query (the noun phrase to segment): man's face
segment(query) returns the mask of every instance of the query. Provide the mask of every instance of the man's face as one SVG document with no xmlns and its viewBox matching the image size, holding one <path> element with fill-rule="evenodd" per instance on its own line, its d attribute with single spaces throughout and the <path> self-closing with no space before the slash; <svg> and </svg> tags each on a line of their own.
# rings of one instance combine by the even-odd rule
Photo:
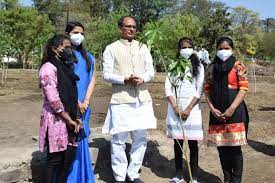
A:
<svg viewBox="0 0 275 183">
<path fill-rule="evenodd" d="M 129 17 L 125 17 L 123 22 L 123 26 L 119 28 L 122 38 L 126 39 L 131 41 L 131 40 L 135 38 L 136 32 L 136 24 L 135 20 Z"/>
</svg>

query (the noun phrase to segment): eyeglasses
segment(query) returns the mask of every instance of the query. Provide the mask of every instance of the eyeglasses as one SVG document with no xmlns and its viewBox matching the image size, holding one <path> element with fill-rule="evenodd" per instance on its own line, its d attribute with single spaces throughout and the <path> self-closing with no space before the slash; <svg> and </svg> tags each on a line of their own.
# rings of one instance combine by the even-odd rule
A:
<svg viewBox="0 0 275 183">
<path fill-rule="evenodd" d="M 125 28 L 127 30 L 131 30 L 132 29 L 136 30 L 136 26 L 134 25 L 124 25 L 123 28 Z"/>
</svg>

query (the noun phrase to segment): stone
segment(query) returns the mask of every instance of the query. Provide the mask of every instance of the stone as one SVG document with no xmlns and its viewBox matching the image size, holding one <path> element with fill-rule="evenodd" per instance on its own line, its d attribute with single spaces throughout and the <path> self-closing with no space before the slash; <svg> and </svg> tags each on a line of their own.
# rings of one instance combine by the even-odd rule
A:
<svg viewBox="0 0 275 183">
<path fill-rule="evenodd" d="M 7 171 L 1 171 L 0 174 L 0 183 L 4 182 L 7 183 L 11 183 L 18 182 L 24 178 L 24 170 L 23 172 L 22 168 L 15 168 L 15 169 Z"/>
</svg>

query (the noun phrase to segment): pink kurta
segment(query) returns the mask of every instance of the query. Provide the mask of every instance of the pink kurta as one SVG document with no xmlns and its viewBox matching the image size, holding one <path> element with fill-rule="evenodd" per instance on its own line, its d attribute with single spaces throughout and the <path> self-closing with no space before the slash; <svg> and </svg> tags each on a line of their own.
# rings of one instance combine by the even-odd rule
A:
<svg viewBox="0 0 275 183">
<path fill-rule="evenodd" d="M 64 111 L 64 107 L 61 102 L 57 88 L 58 85 L 57 80 L 57 71 L 56 67 L 52 64 L 47 61 L 40 69 L 39 74 L 40 84 L 43 91 L 44 102 L 42 110 L 41 117 L 39 132 L 39 149 L 42 153 L 44 151 L 46 143 L 46 135 L 48 130 L 49 153 L 63 151 L 67 149 L 68 141 L 68 134 L 66 124 L 66 122 L 56 114 Z"/>
</svg>

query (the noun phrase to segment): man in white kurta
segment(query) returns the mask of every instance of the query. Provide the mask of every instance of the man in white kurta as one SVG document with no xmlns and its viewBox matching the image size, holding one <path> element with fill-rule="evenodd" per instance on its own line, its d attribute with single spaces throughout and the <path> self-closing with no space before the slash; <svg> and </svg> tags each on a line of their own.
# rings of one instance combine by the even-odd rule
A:
<svg viewBox="0 0 275 183">
<path fill-rule="evenodd" d="M 140 183 L 144 182 L 139 179 L 139 170 L 142 164 L 147 144 L 146 134 L 148 129 L 156 128 L 156 119 L 154 115 L 152 104 L 152 99 L 147 88 L 147 83 L 154 77 L 153 61 L 150 52 L 145 44 L 140 43 L 134 39 L 136 32 L 136 21 L 131 17 L 127 16 L 121 18 L 118 23 L 121 39 L 114 42 L 106 47 L 103 56 L 103 78 L 108 82 L 112 83 L 112 95 L 110 104 L 102 132 L 112 134 L 111 147 L 111 158 L 113 171 L 116 182 L 125 182 L 126 177 L 127 175 L 129 182 Z M 130 159 L 129 166 L 125 153 L 126 143 L 129 134 L 129 132 L 132 138 L 132 147 L 130 153 Z"/>
<path fill-rule="evenodd" d="M 211 64 L 211 62 L 209 58 L 209 52 L 203 47 L 198 51 L 198 55 L 199 59 L 204 66 L 207 65 Z"/>
</svg>

